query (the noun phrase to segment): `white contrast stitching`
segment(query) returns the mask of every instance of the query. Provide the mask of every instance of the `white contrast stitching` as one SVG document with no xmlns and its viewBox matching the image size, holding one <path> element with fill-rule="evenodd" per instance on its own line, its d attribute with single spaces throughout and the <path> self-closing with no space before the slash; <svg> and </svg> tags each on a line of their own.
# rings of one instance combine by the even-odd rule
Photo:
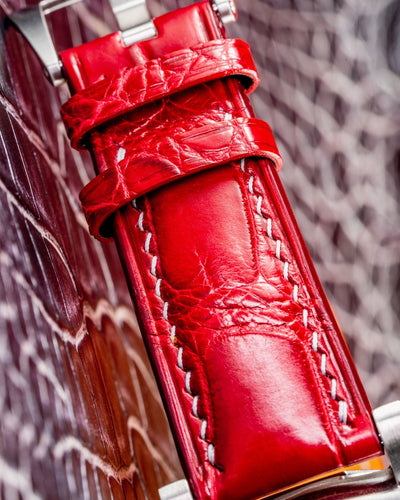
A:
<svg viewBox="0 0 400 500">
<path fill-rule="evenodd" d="M 308 310 L 304 308 L 303 311 L 303 324 L 305 328 L 308 328 Z"/>
<path fill-rule="evenodd" d="M 152 237 L 152 233 L 150 232 L 148 232 L 145 243 L 144 247 L 146 252 L 149 252 L 150 248 L 150 242 Z"/>
<path fill-rule="evenodd" d="M 191 372 L 187 372 L 186 374 L 185 381 L 185 387 L 187 392 L 192 395 L 192 391 L 190 386 L 191 376 Z"/>
<path fill-rule="evenodd" d="M 207 451 L 208 459 L 211 464 L 211 465 L 215 466 L 215 449 L 214 445 L 210 444 L 209 445 Z"/>
<path fill-rule="evenodd" d="M 298 285 L 296 285 L 298 284 L 294 285 L 293 292 L 293 299 L 296 303 L 298 300 Z"/>
<path fill-rule="evenodd" d="M 200 418 L 198 412 L 198 403 L 199 397 L 197 394 L 193 399 L 192 410 L 193 414 L 198 418 Z"/>
<path fill-rule="evenodd" d="M 164 304 L 163 311 L 163 318 L 168 321 L 168 312 L 169 302 L 165 302 Z"/>
<path fill-rule="evenodd" d="M 172 325 L 170 333 L 170 338 L 172 343 L 175 344 L 176 338 L 176 326 L 174 325 Z"/>
<path fill-rule="evenodd" d="M 183 361 L 183 347 L 180 347 L 178 350 L 178 355 L 177 362 L 180 369 L 184 370 Z"/>
<path fill-rule="evenodd" d="M 254 180 L 254 176 L 252 176 L 249 178 L 248 185 L 248 189 L 251 194 L 254 194 L 254 188 L 253 190 Z"/>
<path fill-rule="evenodd" d="M 284 268 L 283 275 L 286 280 L 289 280 L 289 262 L 286 261 L 284 264 Z"/>
<path fill-rule="evenodd" d="M 191 384 L 192 371 L 186 371 L 183 361 L 183 356 L 184 348 L 179 346 L 177 357 L 177 365 L 182 371 L 186 372 L 185 381 L 185 389 L 193 397 L 192 408 L 192 412 L 195 417 L 201 420 L 200 438 L 208 444 L 207 451 L 207 458 L 211 465 L 216 467 L 215 460 L 215 448 L 213 444 L 209 444 L 206 440 L 207 420 L 200 417 L 198 411 L 199 395 L 194 395 L 192 391 Z M 158 257 L 155 255 L 152 256 L 150 272 L 157 279 L 155 287 L 155 295 L 163 300 L 161 290 L 162 278 L 159 278 L 157 272 L 157 267 Z M 143 233 L 147 233 L 144 246 L 144 250 L 151 255 L 150 248 L 150 244 L 153 234 L 145 229 L 143 225 L 144 217 L 144 211 L 140 211 L 138 222 L 138 227 Z M 175 345 L 176 339 L 176 325 L 171 324 L 168 315 L 169 303 L 168 301 L 164 301 L 162 314 L 164 319 L 169 322 L 171 326 L 170 335 L 171 344 Z M 117 159 L 120 162 L 126 155 L 118 152 Z M 134 199 L 132 202 L 132 207 L 139 211 L 137 204 Z"/>
<path fill-rule="evenodd" d="M 206 438 L 207 422 L 207 420 L 203 419 L 202 422 L 200 435 L 203 440 L 207 439 Z"/>
<path fill-rule="evenodd" d="M 337 393 L 337 383 L 335 378 L 332 378 L 331 381 L 331 395 L 332 399 L 336 399 Z"/>
<path fill-rule="evenodd" d="M 277 239 L 279 240 L 276 240 L 276 258 L 280 260 L 281 260 L 281 240 Z"/>
<path fill-rule="evenodd" d="M 156 277 L 157 277 L 156 267 L 158 258 L 156 257 L 158 256 L 153 256 L 151 266 L 151 274 Z"/>
<path fill-rule="evenodd" d="M 339 418 L 342 423 L 346 424 L 347 422 L 347 403 L 343 401 L 339 401 Z"/>
<path fill-rule="evenodd" d="M 321 359 L 320 370 L 323 375 L 331 380 L 331 385 L 330 394 L 331 398 L 339 403 L 338 416 L 340 423 L 347 424 L 348 403 L 338 398 L 337 391 L 337 380 L 327 372 L 327 355 L 319 350 L 319 346 L 318 333 L 310 329 L 308 319 L 309 313 L 308 308 L 302 307 L 302 320 L 304 327 L 312 332 L 312 339 L 311 346 L 313 350 L 321 355 Z M 262 205 L 263 197 L 254 191 L 254 184 L 255 176 L 248 171 L 250 177 L 247 184 L 249 193 L 257 196 L 256 209 L 256 213 L 267 221 L 267 226 L 266 231 L 268 238 L 276 242 L 275 253 L 275 257 L 284 263 L 283 272 L 284 279 L 291 282 L 289 274 L 289 262 L 282 257 L 281 248 L 282 250 L 282 242 L 273 236 L 272 229 L 272 219 L 262 212 Z M 298 285 L 293 283 L 293 298 L 294 302 L 298 303 L 298 295 L 299 289 Z M 240 163 L 240 168 L 242 172 L 246 173 L 245 162 L 243 158 Z M 211 461 L 209 456 L 210 464 Z"/>
<path fill-rule="evenodd" d="M 144 212 L 140 212 L 139 218 L 138 221 L 138 226 L 141 231 L 144 232 L 143 224 Z"/>
<path fill-rule="evenodd" d="M 162 280 L 163 279 L 159 278 L 156 283 L 155 292 L 157 297 L 161 298 L 161 284 Z"/>
<path fill-rule="evenodd" d="M 327 357 L 325 353 L 323 353 L 321 357 L 321 373 L 324 375 L 326 375 L 326 361 Z"/>
<path fill-rule="evenodd" d="M 316 352 L 318 352 L 318 337 L 317 332 L 314 331 L 313 333 L 312 342 L 312 349 Z"/>
<path fill-rule="evenodd" d="M 267 221 L 267 234 L 270 239 L 273 239 L 272 232 L 272 222 L 271 218 L 268 218 Z"/>
<path fill-rule="evenodd" d="M 124 148 L 120 147 L 119 147 L 117 155 L 117 163 L 120 163 L 125 158 L 126 150 Z"/>
</svg>

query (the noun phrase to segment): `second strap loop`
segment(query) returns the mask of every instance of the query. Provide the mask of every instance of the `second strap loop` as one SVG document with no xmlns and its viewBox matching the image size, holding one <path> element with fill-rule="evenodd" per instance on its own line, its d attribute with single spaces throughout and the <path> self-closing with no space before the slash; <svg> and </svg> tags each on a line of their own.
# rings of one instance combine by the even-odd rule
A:
<svg viewBox="0 0 400 500">
<path fill-rule="evenodd" d="M 107 220 L 114 212 L 132 200 L 137 198 L 171 182 L 203 170 L 209 169 L 242 158 L 254 156 L 270 159 L 279 171 L 282 161 L 270 129 L 267 123 L 255 118 L 236 118 L 229 121 L 216 122 L 212 125 L 205 125 L 176 136 L 173 130 L 168 129 L 156 137 L 163 154 L 155 157 L 152 149 L 145 140 L 127 155 L 124 147 L 120 146 L 116 153 L 116 162 L 88 183 L 81 192 L 80 197 L 91 232 L 98 239 L 111 237 Z"/>
</svg>

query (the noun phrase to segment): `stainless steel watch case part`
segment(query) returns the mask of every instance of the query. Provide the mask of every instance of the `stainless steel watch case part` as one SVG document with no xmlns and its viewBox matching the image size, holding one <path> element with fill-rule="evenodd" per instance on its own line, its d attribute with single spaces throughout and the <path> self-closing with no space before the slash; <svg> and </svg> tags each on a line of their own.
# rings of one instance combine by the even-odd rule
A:
<svg viewBox="0 0 400 500">
<path fill-rule="evenodd" d="M 399 490 L 398 488 L 388 491 L 384 492 L 380 492 L 368 494 L 351 498 L 350 500 L 398 500 L 400 499 L 400 495 Z"/>
<path fill-rule="evenodd" d="M 347 500 L 343 495 L 343 491 L 362 487 L 367 488 L 388 485 L 388 489 L 382 492 L 357 496 L 352 495 L 347 497 L 348 500 L 400 500 L 400 491 L 394 483 L 393 472 L 389 469 L 382 470 L 363 470 L 345 471 L 326 478 L 317 480 L 301 486 L 279 493 L 268 496 L 265 500 L 304 500 L 311 494 L 330 495 L 333 491 L 337 493 L 341 493 L 341 500 Z M 187 481 L 181 480 L 162 487 L 159 491 L 160 500 L 194 500 Z"/>
<path fill-rule="evenodd" d="M 391 467 L 397 484 L 400 485 L 400 401 L 395 401 L 374 410 L 373 415 L 381 440 L 385 453 L 390 462 Z M 399 500 L 400 498 L 400 486 L 399 488 Z"/>
<path fill-rule="evenodd" d="M 167 485 L 159 489 L 159 494 L 160 500 L 194 500 L 192 495 L 187 481 L 183 479 Z"/>
<path fill-rule="evenodd" d="M 223 24 L 226 25 L 236 21 L 237 17 L 237 10 L 235 0 L 212 0 L 212 4 L 215 11 L 218 13 Z"/>
<path fill-rule="evenodd" d="M 57 10 L 68 7 L 83 0 L 43 0 L 37 4 L 13 13 L 8 17 L 8 21 L 23 35 L 37 55 L 44 69 L 45 75 L 55 87 L 65 82 L 62 71 L 62 66 L 53 42 L 45 16 Z M 128 46 L 134 43 L 152 38 L 158 34 L 146 4 L 146 0 L 109 0 L 124 42 Z M 235 21 L 237 16 L 235 0 L 210 0 L 214 9 L 219 15 L 224 24 Z"/>
<path fill-rule="evenodd" d="M 130 46 L 134 43 L 156 37 L 157 35 L 157 31 L 146 4 L 146 0 L 109 0 L 121 34 L 123 41 L 126 46 Z"/>
<path fill-rule="evenodd" d="M 74 0 L 70 1 L 66 0 L 62 1 L 57 0 L 51 1 L 45 0 L 37 4 L 13 13 L 8 17 L 8 21 L 23 35 L 37 55 L 43 67 L 46 77 L 53 85 L 57 86 L 64 82 L 62 71 L 62 66 L 52 40 L 45 16 L 58 8 L 66 7 L 79 0 Z"/>
<path fill-rule="evenodd" d="M 268 496 L 268 500 L 296 500 L 305 499 L 310 495 L 316 494 L 329 496 L 333 492 L 341 492 L 340 498 L 345 500 L 344 491 L 351 489 L 381 487 L 382 491 L 357 495 L 357 493 L 347 494 L 348 500 L 400 500 L 400 401 L 396 401 L 374 410 L 373 414 L 383 448 L 390 462 L 390 468 L 382 470 L 358 470 L 344 471 L 334 475 L 298 486 L 285 491 Z M 193 500 L 187 481 L 183 480 L 171 484 L 159 490 L 161 500 Z"/>
<path fill-rule="evenodd" d="M 349 496 L 343 496 L 343 490 L 359 488 L 368 488 L 388 484 L 389 491 L 380 492 L 381 497 L 375 500 L 390 500 L 385 498 L 388 492 L 395 491 L 399 496 L 399 491 L 396 486 L 392 487 L 394 483 L 391 469 L 384 469 L 382 470 L 356 470 L 344 471 L 335 475 L 306 484 L 285 492 L 276 494 L 268 497 L 269 500 L 299 500 L 307 498 L 307 495 L 316 494 L 329 496 L 332 492 L 341 493 L 340 499 L 345 500 L 354 500 L 354 494 L 349 494 Z M 364 499 L 365 495 L 355 497 Z"/>
<path fill-rule="evenodd" d="M 53 42 L 46 19 L 46 15 L 57 10 L 68 7 L 83 0 L 43 0 L 37 4 L 11 14 L 8 19 L 14 26 L 26 39 L 36 53 L 43 66 L 46 77 L 55 87 L 65 82 L 62 72 L 62 66 Z M 109 0 L 124 42 L 126 44 L 130 44 L 156 36 L 157 32 L 146 5 L 146 0 Z"/>
</svg>

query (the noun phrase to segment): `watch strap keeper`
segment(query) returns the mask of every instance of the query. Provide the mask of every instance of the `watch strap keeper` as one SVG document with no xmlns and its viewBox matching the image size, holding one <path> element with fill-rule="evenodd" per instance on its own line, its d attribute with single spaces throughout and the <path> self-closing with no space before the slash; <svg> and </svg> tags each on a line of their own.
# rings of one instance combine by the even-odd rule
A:
<svg viewBox="0 0 400 500">
<path fill-rule="evenodd" d="M 272 160 L 279 171 L 282 161 L 270 129 L 267 123 L 255 118 L 239 118 L 226 121 L 218 121 L 192 129 L 182 133 L 176 133 L 177 124 L 167 127 L 162 133 L 152 134 L 145 139 L 137 137 L 134 132 L 128 137 L 126 143 L 118 145 L 120 149 L 111 166 L 98 175 L 84 187 L 80 194 L 80 199 L 92 234 L 99 239 L 107 238 L 113 235 L 108 219 L 113 213 L 129 202 L 166 184 L 201 171 L 247 157 L 261 157 Z M 179 123 L 180 129 L 190 125 L 190 123 Z M 154 155 L 155 149 L 158 154 Z"/>
<path fill-rule="evenodd" d="M 183 90 L 214 80 L 230 76 L 236 76 L 242 80 L 248 94 L 258 86 L 259 78 L 248 44 L 239 39 L 218 39 L 206 42 L 195 47 L 173 51 L 165 56 L 151 60 L 137 66 L 127 66 L 115 75 L 103 75 L 103 79 L 74 94 L 63 106 L 61 111 L 72 146 L 77 149 L 86 149 L 84 137 L 90 131 L 111 120 L 140 107 Z"/>
</svg>

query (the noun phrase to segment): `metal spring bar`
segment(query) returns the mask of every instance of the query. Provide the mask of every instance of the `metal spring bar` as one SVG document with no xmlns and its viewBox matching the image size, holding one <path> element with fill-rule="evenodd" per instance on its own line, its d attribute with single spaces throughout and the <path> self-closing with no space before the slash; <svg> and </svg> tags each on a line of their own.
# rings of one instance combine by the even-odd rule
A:
<svg viewBox="0 0 400 500">
<path fill-rule="evenodd" d="M 57 10 L 68 7 L 83 0 L 43 0 L 37 4 L 9 15 L 9 21 L 26 39 L 37 55 L 43 66 L 46 77 L 53 85 L 57 86 L 65 82 L 62 72 L 62 67 L 49 30 L 46 20 L 47 15 Z M 129 46 L 134 43 L 152 38 L 158 35 L 145 0 L 109 0 L 125 45 Z M 225 24 L 235 21 L 237 16 L 235 0 L 211 0 L 214 10 L 219 14 L 221 21 Z"/>
</svg>

